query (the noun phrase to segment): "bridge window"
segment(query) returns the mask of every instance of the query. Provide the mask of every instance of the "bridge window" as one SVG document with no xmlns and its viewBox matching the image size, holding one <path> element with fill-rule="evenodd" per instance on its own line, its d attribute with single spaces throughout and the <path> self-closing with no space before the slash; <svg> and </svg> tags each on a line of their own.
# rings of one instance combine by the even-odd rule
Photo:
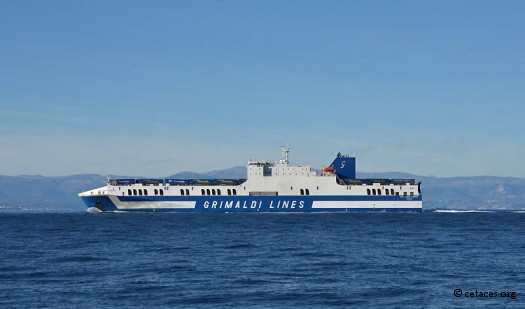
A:
<svg viewBox="0 0 525 309">
<path fill-rule="evenodd" d="M 142 189 L 140 189 L 138 190 L 139 194 L 139 195 L 143 195 Z"/>
<path fill-rule="evenodd" d="M 231 189 L 227 189 L 227 194 L 230 195 L 231 195 Z"/>
<path fill-rule="evenodd" d="M 391 194 L 390 193 L 389 189 L 385 189 L 386 196 L 387 195 Z"/>
<path fill-rule="evenodd" d="M 148 194 L 148 193 L 147 189 L 144 189 L 144 195 L 147 196 Z"/>
<path fill-rule="evenodd" d="M 189 190 L 190 189 L 185 189 L 186 193 L 186 195 L 190 195 Z"/>
<path fill-rule="evenodd" d="M 374 195 L 376 195 L 376 189 L 372 189 L 373 196 Z"/>
<path fill-rule="evenodd" d="M 395 189 L 390 189 L 391 193 L 391 195 L 395 195 L 394 190 Z"/>
<path fill-rule="evenodd" d="M 184 189 L 180 189 L 180 191 L 181 195 L 185 195 L 185 193 Z"/>
<path fill-rule="evenodd" d="M 300 195 L 304 195 L 304 190 L 302 189 L 300 189 Z"/>
<path fill-rule="evenodd" d="M 162 197 L 164 194 L 163 189 L 159 189 L 159 192 Z"/>
<path fill-rule="evenodd" d="M 132 194 L 132 193 L 131 189 L 128 189 L 128 195 L 131 196 Z"/>
<path fill-rule="evenodd" d="M 309 195 L 309 189 L 305 189 L 306 196 L 307 195 Z"/>
<path fill-rule="evenodd" d="M 367 189 L 367 195 L 371 195 L 371 190 L 369 189 Z"/>
<path fill-rule="evenodd" d="M 410 192 L 410 195 L 411 197 L 414 196 L 414 192 Z"/>
<path fill-rule="evenodd" d="M 205 193 L 205 189 L 201 189 L 201 195 L 207 195 Z"/>
<path fill-rule="evenodd" d="M 135 189 L 133 189 L 133 195 L 137 195 L 137 190 Z"/>
<path fill-rule="evenodd" d="M 207 195 L 211 195 L 210 189 L 206 189 L 206 191 Z"/>
<path fill-rule="evenodd" d="M 221 196 L 219 195 L 221 195 L 221 190 L 219 189 L 217 189 L 217 195 Z"/>
<path fill-rule="evenodd" d="M 381 195 L 381 189 L 377 189 L 378 193 L 378 195 Z"/>
<path fill-rule="evenodd" d="M 212 189 L 212 195 L 216 195 L 216 190 L 214 189 Z"/>
<path fill-rule="evenodd" d="M 233 189 L 232 193 L 233 191 L 233 195 L 237 195 L 236 189 Z"/>
</svg>

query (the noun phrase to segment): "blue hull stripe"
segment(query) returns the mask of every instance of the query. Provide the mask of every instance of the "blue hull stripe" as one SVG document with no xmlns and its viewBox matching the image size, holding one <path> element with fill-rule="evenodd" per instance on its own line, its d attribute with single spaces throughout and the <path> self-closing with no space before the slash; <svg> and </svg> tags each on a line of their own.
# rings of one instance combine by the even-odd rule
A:
<svg viewBox="0 0 525 309">
<path fill-rule="evenodd" d="M 102 211 L 112 211 L 123 210 L 127 211 L 184 212 L 336 212 L 359 211 L 405 211 L 422 212 L 422 207 L 414 207 L 412 202 L 422 202 L 422 195 L 412 197 L 396 196 L 118 196 L 112 197 L 120 202 L 134 206 L 127 209 L 120 209 L 106 196 L 87 196 L 81 198 L 88 207 L 95 207 Z M 314 208 L 314 202 L 331 202 L 353 202 L 358 206 L 345 208 L 341 207 L 331 207 Z M 194 202 L 194 207 L 177 208 L 161 207 L 140 207 L 152 203 L 159 205 L 171 202 Z M 364 207 L 360 207 L 358 202 L 362 202 Z M 396 205 L 392 207 L 382 207 L 386 205 Z M 374 206 L 377 201 L 377 207 Z"/>
</svg>

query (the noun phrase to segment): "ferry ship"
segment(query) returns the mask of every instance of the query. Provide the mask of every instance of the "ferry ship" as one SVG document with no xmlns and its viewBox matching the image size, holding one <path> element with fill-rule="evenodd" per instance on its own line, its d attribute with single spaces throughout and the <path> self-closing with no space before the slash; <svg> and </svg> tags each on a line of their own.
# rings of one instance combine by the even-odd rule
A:
<svg viewBox="0 0 525 309">
<path fill-rule="evenodd" d="M 356 158 L 339 153 L 330 165 L 317 172 L 309 166 L 293 166 L 289 164 L 289 148 L 283 148 L 283 159 L 276 162 L 262 161 L 249 161 L 247 165 L 247 179 L 108 179 L 106 186 L 80 193 L 79 196 L 91 211 L 109 212 L 116 211 L 221 212 L 326 212 L 385 211 L 422 212 L 421 182 L 416 183 L 414 179 L 356 179 Z"/>
</svg>

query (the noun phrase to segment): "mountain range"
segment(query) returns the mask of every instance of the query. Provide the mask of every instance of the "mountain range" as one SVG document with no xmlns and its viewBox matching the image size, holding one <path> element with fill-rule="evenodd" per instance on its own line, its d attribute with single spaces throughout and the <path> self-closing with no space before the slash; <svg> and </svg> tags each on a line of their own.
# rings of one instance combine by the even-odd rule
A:
<svg viewBox="0 0 525 309">
<path fill-rule="evenodd" d="M 375 179 L 386 178 L 412 178 L 422 182 L 423 204 L 424 209 L 449 209 L 508 210 L 525 209 L 525 179 L 521 178 L 487 176 L 471 177 L 447 177 L 449 178 L 419 176 L 400 172 L 388 172 L 386 173 L 357 173 L 357 178 L 371 178 Z M 56 177 L 32 176 L 0 176 L 0 211 L 61 211 L 84 211 L 85 207 L 77 195 L 80 192 L 104 186 L 107 180 L 106 176 L 90 174 Z M 195 178 L 200 179 L 227 178 L 246 178 L 246 167 L 235 167 L 222 170 L 216 170 L 204 173 L 182 172 L 166 177 L 158 178 L 175 178 L 184 179 Z M 119 177 L 123 178 L 144 178 L 142 177 Z"/>
</svg>

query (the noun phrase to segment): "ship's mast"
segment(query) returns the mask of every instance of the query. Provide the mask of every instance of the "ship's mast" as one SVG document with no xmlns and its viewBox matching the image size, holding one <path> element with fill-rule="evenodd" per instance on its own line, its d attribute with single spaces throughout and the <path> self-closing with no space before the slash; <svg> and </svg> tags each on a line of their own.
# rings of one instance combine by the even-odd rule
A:
<svg viewBox="0 0 525 309">
<path fill-rule="evenodd" d="M 288 164 L 289 163 L 289 159 L 290 145 L 288 144 L 287 146 L 282 148 L 282 156 L 285 158 L 280 161 L 282 163 Z"/>
</svg>

